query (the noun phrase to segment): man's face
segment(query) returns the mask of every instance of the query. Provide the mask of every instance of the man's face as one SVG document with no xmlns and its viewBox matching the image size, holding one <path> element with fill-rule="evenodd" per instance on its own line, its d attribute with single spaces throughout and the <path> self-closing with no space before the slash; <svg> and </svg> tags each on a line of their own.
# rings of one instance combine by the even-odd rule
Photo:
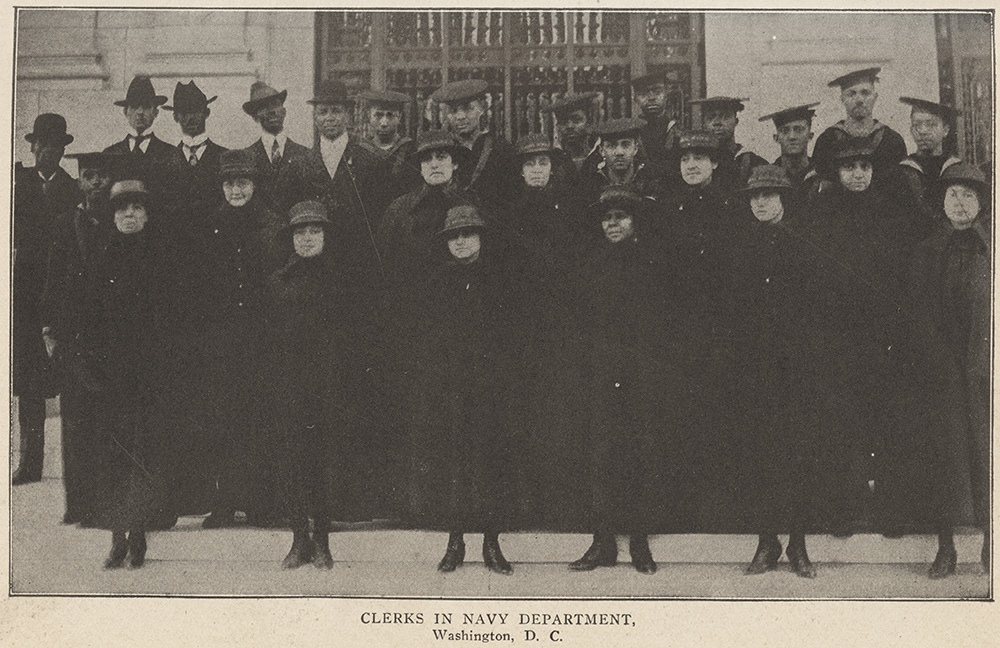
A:
<svg viewBox="0 0 1000 648">
<path fill-rule="evenodd" d="M 735 129 L 738 123 L 738 119 L 735 111 L 729 108 L 716 106 L 706 106 L 703 115 L 703 122 L 706 129 L 716 134 L 720 141 L 724 142 L 733 141 Z"/>
<path fill-rule="evenodd" d="M 369 120 L 372 131 L 378 140 L 384 142 L 392 142 L 397 136 L 402 117 L 402 113 L 401 109 L 385 106 L 375 106 L 370 108 L 369 113 Z"/>
<path fill-rule="evenodd" d="M 602 140 L 601 151 L 604 161 L 609 167 L 617 172 L 622 173 L 626 172 L 632 168 L 633 162 L 638 150 L 638 139 L 632 136 L 615 138 L 613 135 L 612 139 Z"/>
<path fill-rule="evenodd" d="M 636 98 L 643 117 L 660 117 L 665 113 L 667 105 L 667 91 L 664 82 L 657 82 L 636 91 Z"/>
<path fill-rule="evenodd" d="M 266 132 L 272 135 L 276 135 L 282 132 L 286 114 L 286 110 L 281 100 L 276 97 L 259 106 L 254 113 L 253 119 L 259 123 L 262 129 Z"/>
<path fill-rule="evenodd" d="M 50 140 L 36 139 L 31 145 L 31 151 L 35 159 L 36 168 L 47 172 L 54 171 L 58 166 L 64 154 L 65 146 Z"/>
<path fill-rule="evenodd" d="M 841 100 L 845 108 L 848 117 L 856 121 L 861 121 L 871 117 L 873 113 L 873 109 L 878 95 L 874 87 L 874 82 L 868 81 L 862 81 L 841 90 Z"/>
<path fill-rule="evenodd" d="M 939 116 L 914 109 L 911 114 L 911 126 L 910 131 L 920 153 L 927 155 L 943 155 L 943 144 L 950 131 L 950 129 Z"/>
<path fill-rule="evenodd" d="M 539 153 L 525 158 L 522 165 L 522 175 L 528 187 L 537 188 L 544 188 L 548 184 L 551 174 L 552 167 L 549 155 L 543 153 Z"/>
<path fill-rule="evenodd" d="M 299 226 L 294 230 L 292 235 L 294 252 L 299 256 L 303 258 L 308 258 L 317 256 L 322 253 L 324 246 L 324 229 L 321 225 L 308 223 Z"/>
<path fill-rule="evenodd" d="M 839 179 L 842 186 L 847 190 L 853 192 L 861 192 L 867 190 L 870 185 L 872 180 L 873 170 L 870 160 L 865 159 L 847 160 L 838 167 Z"/>
<path fill-rule="evenodd" d="M 346 132 L 350 125 L 351 113 L 347 106 L 340 104 L 313 104 L 313 113 L 314 125 L 324 139 L 335 140 Z"/>
<path fill-rule="evenodd" d="M 712 160 L 708 153 L 701 151 L 693 150 L 695 151 L 686 151 L 682 154 L 680 162 L 680 168 L 682 177 L 686 184 L 693 186 L 702 185 L 707 185 L 711 179 L 713 171 L 717 168 L 718 164 Z"/>
<path fill-rule="evenodd" d="M 207 107 L 203 109 L 195 111 L 175 111 L 173 116 L 175 121 L 180 127 L 184 136 L 193 137 L 200 135 L 206 131 L 206 121 L 211 112 Z"/>
<path fill-rule="evenodd" d="M 810 120 L 806 119 L 788 121 L 778 127 L 773 139 L 778 143 L 783 156 L 797 156 L 806 154 L 808 144 L 813 137 Z"/>
<path fill-rule="evenodd" d="M 124 113 L 129 124 L 135 130 L 137 134 L 142 134 L 151 127 L 158 113 L 159 109 L 154 105 L 149 105 L 137 106 L 129 105 L 124 108 Z"/>
<path fill-rule="evenodd" d="M 80 170 L 78 182 L 78 187 L 85 196 L 88 202 L 101 202 L 107 198 L 109 188 L 111 184 L 111 178 L 107 170 L 99 168 L 89 168 L 85 167 Z"/>
<path fill-rule="evenodd" d="M 127 199 L 116 207 L 114 218 L 115 225 L 118 231 L 123 234 L 134 234 L 142 231 L 148 221 L 148 214 L 145 205 L 141 200 L 135 199 Z"/>
<path fill-rule="evenodd" d="M 945 191 L 943 203 L 945 214 L 955 229 L 966 229 L 971 225 L 980 212 L 980 206 L 978 194 L 973 188 L 960 184 L 954 184 L 947 187 Z"/>
<path fill-rule="evenodd" d="M 569 112 L 559 119 L 558 126 L 559 135 L 561 141 L 580 139 L 584 138 L 588 133 L 588 119 L 587 112 L 582 109 Z"/>
<path fill-rule="evenodd" d="M 430 186 L 436 186 L 448 183 L 451 179 L 457 167 L 453 162 L 450 152 L 442 150 L 433 150 L 428 152 L 421 159 L 420 163 L 422 176 L 426 184 Z"/>
<path fill-rule="evenodd" d="M 758 221 L 767 223 L 776 222 L 783 216 L 783 206 L 780 193 L 772 190 L 761 190 L 753 193 L 750 199 L 750 206 L 754 216 Z"/>
<path fill-rule="evenodd" d="M 469 101 L 455 104 L 450 106 L 451 110 L 448 115 L 447 119 L 452 131 L 459 135 L 466 135 L 478 132 L 481 123 L 481 119 L 485 112 L 485 107 L 482 100 L 476 99 Z"/>
<path fill-rule="evenodd" d="M 238 177 L 236 178 L 226 178 L 223 182 L 223 191 L 227 203 L 234 207 L 241 207 L 247 204 L 252 198 L 254 191 L 254 183 L 252 179 L 244 177 Z"/>
<path fill-rule="evenodd" d="M 633 220 L 632 216 L 625 211 L 619 208 L 611 208 L 607 212 L 602 220 L 602 227 L 606 237 L 611 243 L 618 243 L 631 237 L 634 231 Z"/>
</svg>

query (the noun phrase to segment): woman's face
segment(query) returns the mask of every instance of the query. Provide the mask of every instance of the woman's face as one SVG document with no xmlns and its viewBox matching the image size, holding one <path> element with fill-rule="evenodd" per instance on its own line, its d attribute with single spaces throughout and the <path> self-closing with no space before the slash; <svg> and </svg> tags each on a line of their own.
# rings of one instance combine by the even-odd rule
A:
<svg viewBox="0 0 1000 648">
<path fill-rule="evenodd" d="M 445 184 L 450 182 L 457 167 L 453 162 L 451 154 L 443 150 L 431 150 L 426 156 L 422 158 L 420 163 L 422 176 L 426 184 L 430 186 L 436 186 Z"/>
<path fill-rule="evenodd" d="M 783 206 L 781 196 L 777 191 L 768 190 L 758 191 L 753 193 L 750 199 L 750 207 L 755 217 L 761 222 L 769 223 L 778 222 L 783 215 Z"/>
<path fill-rule="evenodd" d="M 943 201 L 945 214 L 955 229 L 965 229 L 969 227 L 980 212 L 979 194 L 971 187 L 960 184 L 952 184 L 946 188 Z"/>
<path fill-rule="evenodd" d="M 478 230 L 469 228 L 464 228 L 456 231 L 448 240 L 448 248 L 452 256 L 456 259 L 462 262 L 472 262 L 478 257 L 481 246 L 480 234 Z"/>
<path fill-rule="evenodd" d="M 680 165 L 680 170 L 685 183 L 692 186 L 703 186 L 708 184 L 712 177 L 713 171 L 717 168 L 718 164 L 712 161 L 711 157 L 706 153 L 698 151 L 687 151 L 681 156 Z"/>
<path fill-rule="evenodd" d="M 114 219 L 115 225 L 118 231 L 123 234 L 134 234 L 142 231 L 148 221 L 148 214 L 145 205 L 141 200 L 132 198 L 120 203 L 115 210 Z"/>
<path fill-rule="evenodd" d="M 314 257 L 322 253 L 324 246 L 324 228 L 318 224 L 305 224 L 295 228 L 292 237 L 294 250 L 297 255 L 303 258 L 307 258 Z"/>
<path fill-rule="evenodd" d="M 248 203 L 252 197 L 254 190 L 254 182 L 249 178 L 228 178 L 222 183 L 226 201 L 233 207 L 241 207 Z"/>
<path fill-rule="evenodd" d="M 618 208 L 610 208 L 602 221 L 602 227 L 604 231 L 606 238 L 613 243 L 618 243 L 631 237 L 634 231 L 632 216 L 623 210 Z"/>
<path fill-rule="evenodd" d="M 850 160 L 838 167 L 840 184 L 847 190 L 853 192 L 862 192 L 868 189 L 872 180 L 873 169 L 870 161 L 866 159 Z"/>
<path fill-rule="evenodd" d="M 545 154 L 537 154 L 526 158 L 523 163 L 522 168 L 522 175 L 528 187 L 537 188 L 544 188 L 548 183 L 550 179 L 552 167 L 550 157 Z"/>
</svg>

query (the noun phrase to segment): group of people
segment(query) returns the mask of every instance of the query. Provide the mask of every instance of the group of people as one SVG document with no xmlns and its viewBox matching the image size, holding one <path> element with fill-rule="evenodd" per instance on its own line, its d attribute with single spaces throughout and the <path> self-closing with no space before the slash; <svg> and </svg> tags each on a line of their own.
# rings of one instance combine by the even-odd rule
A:
<svg viewBox="0 0 1000 648">
<path fill-rule="evenodd" d="M 954 527 L 972 524 L 984 529 L 983 565 L 989 562 L 989 474 L 991 193 L 983 172 L 949 154 L 946 143 L 956 109 L 907 96 L 916 151 L 908 156 L 902 136 L 874 118 L 877 67 L 835 78 L 847 116 L 821 133 L 810 157 L 815 102 L 760 117 L 773 122 L 780 155 L 771 163 L 737 144 L 734 135 L 746 98 L 700 98 L 702 130 L 682 130 L 667 112 L 667 79 L 658 71 L 631 80 L 639 116 L 591 123 L 595 94 L 568 94 L 543 108 L 554 116 L 557 138 L 531 133 L 512 144 L 488 127 L 487 83 L 474 79 L 446 83 L 429 98 L 441 107 L 445 129 L 423 128 L 414 141 L 399 131 L 409 95 L 383 89 L 352 96 L 336 79 L 320 82 L 311 103 L 318 142 L 310 149 L 284 134 L 286 92 L 256 81 L 243 108 L 261 135 L 246 149 L 224 149 L 206 135 L 211 99 L 192 81 L 175 87 L 172 107 L 146 77 L 136 77 L 120 102 L 130 133 L 103 151 L 76 154 L 80 177 L 74 181 L 59 165 L 72 136 L 62 116 L 42 113 L 27 136 L 36 165 L 15 168 L 13 299 L 13 388 L 19 404 L 21 463 L 12 481 L 23 484 L 40 480 L 46 398 L 60 393 L 67 523 L 112 530 L 107 568 L 144 564 L 147 531 L 171 528 L 181 515 L 203 515 L 206 529 L 245 524 L 291 527 L 293 539 L 282 566 L 332 568 L 331 523 L 385 519 L 449 533 L 439 570 L 450 573 L 464 563 L 466 533 L 483 533 L 483 563 L 495 573 L 511 574 L 498 534 L 517 529 L 587 529 L 594 542 L 569 568 L 584 571 L 617 564 L 616 534 L 628 534 L 632 565 L 643 574 L 657 571 L 647 536 L 710 527 L 720 513 L 737 512 L 726 524 L 760 533 L 748 575 L 775 570 L 783 550 L 778 533 L 789 533 L 787 557 L 798 576 L 817 575 L 806 551 L 806 532 L 851 534 L 871 500 L 885 535 L 932 527 L 940 538 L 930 577 L 945 577 L 955 570 Z M 161 107 L 171 111 L 184 136 L 173 146 L 150 132 Z M 358 140 L 350 123 L 358 102 L 365 102 L 371 135 Z"/>
</svg>

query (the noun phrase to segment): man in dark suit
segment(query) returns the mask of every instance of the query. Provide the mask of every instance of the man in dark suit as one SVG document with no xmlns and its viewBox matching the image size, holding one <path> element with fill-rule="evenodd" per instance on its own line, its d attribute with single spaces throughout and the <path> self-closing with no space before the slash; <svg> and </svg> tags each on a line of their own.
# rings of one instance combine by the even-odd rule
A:
<svg viewBox="0 0 1000 648">
<path fill-rule="evenodd" d="M 172 111 L 174 119 L 182 129 L 182 137 L 177 147 L 187 164 L 182 176 L 183 185 L 189 188 L 185 207 L 189 217 L 203 216 L 215 210 L 224 201 L 219 176 L 220 154 L 227 149 L 213 142 L 207 134 L 206 123 L 211 113 L 209 106 L 218 96 L 208 98 L 193 80 L 186 84 L 177 83 L 173 94 L 173 106 L 164 105 L 162 109 Z"/>
<path fill-rule="evenodd" d="M 104 152 L 130 156 L 124 166 L 127 175 L 144 180 L 153 200 L 161 205 L 161 211 L 172 214 L 177 208 L 184 189 L 180 183 L 179 172 L 185 161 L 176 148 L 158 138 L 150 131 L 159 112 L 159 107 L 167 102 L 167 97 L 156 94 L 149 76 L 135 76 L 130 84 L 125 99 L 114 102 L 115 106 L 121 106 L 129 127 L 129 132 L 124 139 L 105 148 Z"/>
<path fill-rule="evenodd" d="M 60 166 L 65 148 L 75 138 L 68 134 L 66 121 L 60 114 L 46 113 L 36 117 L 32 131 L 25 136 L 35 160 L 35 167 L 15 166 L 13 226 L 12 341 L 12 386 L 14 395 L 18 396 L 18 416 L 20 431 L 20 463 L 12 478 L 12 484 L 17 485 L 40 481 L 42 475 L 44 444 L 45 398 L 54 396 L 57 391 L 51 372 L 43 331 L 42 302 L 48 253 L 55 217 L 70 210 L 80 200 L 76 183 Z"/>
<path fill-rule="evenodd" d="M 322 180 L 318 170 L 314 152 L 310 149 L 291 140 L 284 132 L 284 123 L 287 112 L 284 104 L 287 97 L 287 90 L 278 91 L 264 82 L 258 81 L 251 84 L 250 99 L 243 104 L 243 109 L 261 128 L 261 136 L 247 149 L 253 157 L 258 173 L 259 184 L 256 188 L 266 205 L 284 219 L 293 205 L 304 200 L 320 199 L 323 193 Z"/>
</svg>

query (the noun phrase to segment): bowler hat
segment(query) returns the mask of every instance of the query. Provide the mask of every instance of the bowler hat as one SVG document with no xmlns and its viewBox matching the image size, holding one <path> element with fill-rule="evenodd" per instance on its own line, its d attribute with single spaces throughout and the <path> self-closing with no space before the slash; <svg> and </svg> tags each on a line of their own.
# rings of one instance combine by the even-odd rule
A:
<svg viewBox="0 0 1000 648">
<path fill-rule="evenodd" d="M 133 106 L 160 106 L 166 103 L 168 99 L 166 96 L 156 94 L 149 76 L 136 75 L 131 82 L 127 91 L 125 99 L 114 102 L 114 105 L 122 107 Z"/>
<path fill-rule="evenodd" d="M 255 81 L 250 88 L 250 100 L 241 105 L 246 114 L 253 116 L 258 108 L 264 103 L 276 98 L 283 104 L 287 97 L 287 89 L 279 92 L 267 84 L 261 81 Z"/>
<path fill-rule="evenodd" d="M 220 165 L 219 174 L 222 179 L 245 178 L 255 179 L 259 174 L 253 155 L 250 151 L 243 149 L 224 150 L 220 155 Z"/>
<path fill-rule="evenodd" d="M 289 211 L 289 221 L 284 230 L 290 231 L 299 226 L 309 224 L 319 224 L 329 228 L 332 224 L 328 217 L 326 208 L 321 202 L 309 200 L 300 202 L 294 205 Z"/>
<path fill-rule="evenodd" d="M 340 104 L 351 106 L 355 105 L 355 100 L 348 95 L 347 89 L 343 82 L 335 79 L 328 79 L 320 82 L 316 89 L 314 97 L 305 102 L 312 105 L 319 104 Z"/>
<path fill-rule="evenodd" d="M 54 141 L 65 146 L 75 140 L 72 135 L 67 134 L 67 124 L 65 118 L 58 114 L 52 113 L 44 113 L 38 115 L 34 121 L 32 132 L 25 135 L 25 139 L 29 142 L 33 143 L 37 140 L 49 142 Z"/>
<path fill-rule="evenodd" d="M 548 105 L 540 108 L 540 112 L 551 112 L 559 116 L 578 110 L 588 110 L 592 105 L 594 100 L 597 96 L 596 92 L 578 93 L 567 94 Z"/>
<path fill-rule="evenodd" d="M 390 90 L 379 90 L 369 89 L 361 92 L 357 97 L 373 105 L 382 105 L 396 107 L 402 107 L 414 100 L 408 95 L 403 93 Z"/>
<path fill-rule="evenodd" d="M 441 235 L 445 235 L 449 232 L 466 228 L 481 228 L 485 227 L 485 223 L 481 217 L 476 207 L 470 204 L 461 204 L 451 207 L 447 212 L 445 222 L 443 228 L 436 234 Z"/>
<path fill-rule="evenodd" d="M 878 75 L 881 71 L 881 67 L 873 67 L 851 72 L 836 78 L 828 83 L 828 87 L 838 87 L 845 89 L 862 82 L 869 82 L 873 83 L 879 80 Z"/>
<path fill-rule="evenodd" d="M 115 203 L 123 201 L 129 197 L 138 195 L 143 196 L 147 196 L 148 192 L 143 181 L 135 179 L 125 179 L 114 183 L 110 192 L 110 202 Z"/>
<path fill-rule="evenodd" d="M 466 79 L 445 84 L 432 93 L 430 97 L 433 101 L 449 104 L 464 102 L 480 98 L 486 93 L 488 86 L 486 81 L 479 79 Z"/>
<path fill-rule="evenodd" d="M 763 116 L 758 119 L 761 123 L 772 119 L 776 127 L 780 127 L 789 122 L 800 120 L 811 120 L 815 114 L 814 108 L 820 104 L 820 102 L 815 102 L 796 106 L 783 109 Z"/>
<path fill-rule="evenodd" d="M 427 152 L 433 150 L 443 150 L 449 152 L 455 163 L 462 164 L 468 161 L 471 156 L 471 151 L 461 145 L 451 132 L 443 130 L 430 130 L 418 133 L 415 150 L 409 156 L 411 161 L 417 161 Z"/>
<path fill-rule="evenodd" d="M 715 96 L 687 101 L 689 105 L 700 105 L 704 107 L 716 107 L 730 110 L 735 113 L 744 110 L 745 106 L 743 102 L 748 101 L 748 98 L 741 98 L 725 96 Z"/>
<path fill-rule="evenodd" d="M 761 165 L 753 168 L 747 182 L 747 186 L 740 189 L 741 192 L 751 193 L 757 191 L 768 189 L 775 190 L 785 190 L 793 188 L 785 168 L 774 165 Z"/>
<path fill-rule="evenodd" d="M 179 112 L 193 112 L 203 110 L 211 103 L 215 101 L 218 97 L 207 98 L 204 93 L 193 80 L 186 84 L 178 82 L 175 87 L 173 95 L 173 106 L 167 105 L 163 106 L 164 110 L 171 110 Z"/>
</svg>

